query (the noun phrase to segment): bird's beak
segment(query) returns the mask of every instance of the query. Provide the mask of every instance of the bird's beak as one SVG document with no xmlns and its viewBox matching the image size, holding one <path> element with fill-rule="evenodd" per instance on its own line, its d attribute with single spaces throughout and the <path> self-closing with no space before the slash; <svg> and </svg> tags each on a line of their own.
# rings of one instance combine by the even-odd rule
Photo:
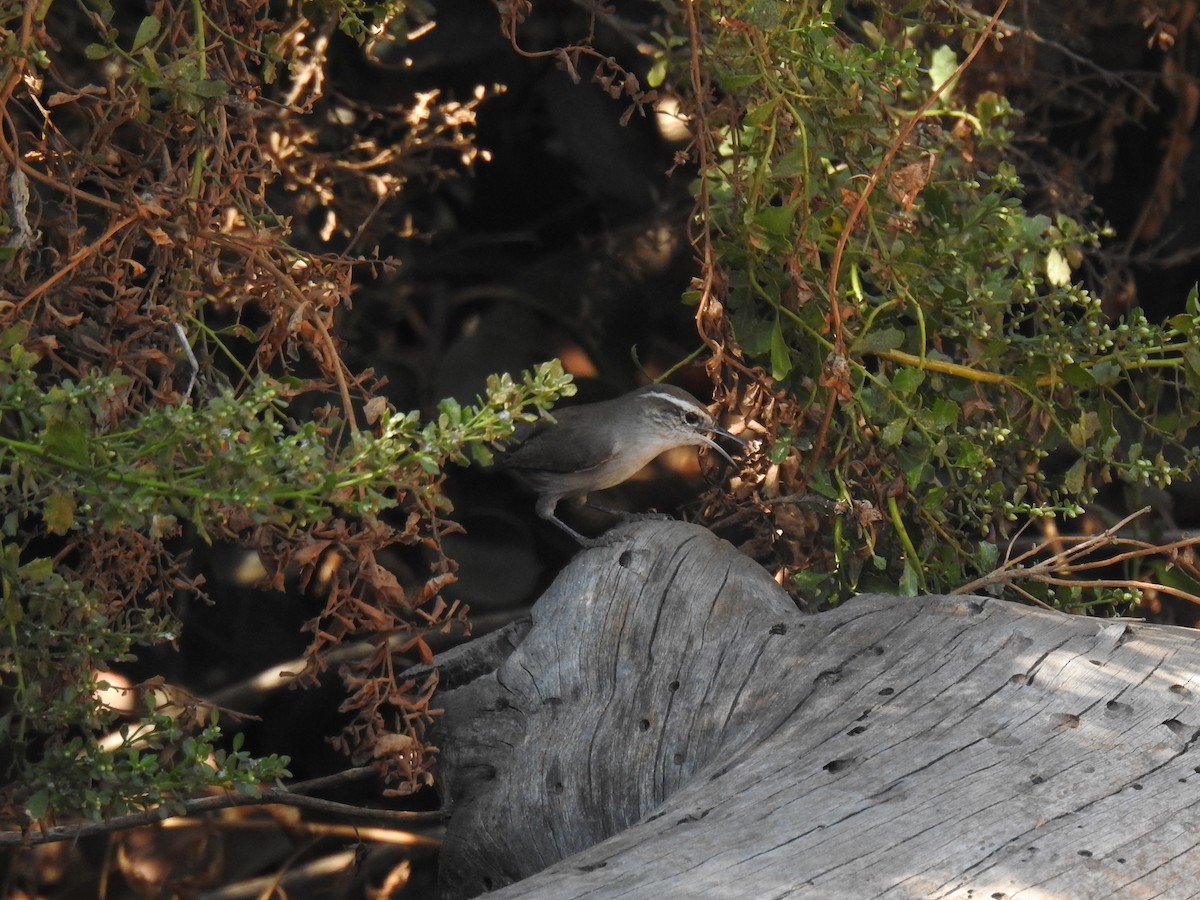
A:
<svg viewBox="0 0 1200 900">
<path fill-rule="evenodd" d="M 726 450 L 713 439 L 706 435 L 700 434 L 699 436 L 706 444 L 714 449 L 732 465 L 736 468 L 738 464 L 734 460 Z M 743 448 L 747 446 L 746 440 L 720 427 L 716 427 L 712 429 L 713 433 L 732 440 L 739 444 Z"/>
</svg>

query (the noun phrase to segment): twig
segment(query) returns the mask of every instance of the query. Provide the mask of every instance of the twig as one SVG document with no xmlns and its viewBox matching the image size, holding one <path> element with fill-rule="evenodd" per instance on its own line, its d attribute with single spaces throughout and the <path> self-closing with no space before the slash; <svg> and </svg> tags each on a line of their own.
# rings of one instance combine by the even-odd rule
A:
<svg viewBox="0 0 1200 900">
<path fill-rule="evenodd" d="M 102 246 L 120 231 L 139 220 L 137 215 L 129 215 L 120 219 L 108 227 L 103 234 L 90 244 L 80 250 L 43 282 L 30 290 L 17 304 L 18 308 L 23 308 L 31 301 L 43 294 L 69 274 L 83 262 L 100 250 Z"/>
<path fill-rule="evenodd" d="M 1200 537 L 1186 537 L 1164 544 L 1154 544 L 1136 539 L 1120 537 L 1119 533 L 1126 525 L 1150 511 L 1152 507 L 1146 506 L 1125 517 L 1102 532 L 1087 537 L 1072 537 L 1056 536 L 1052 542 L 1039 543 L 1015 557 L 1007 558 L 1000 566 L 983 576 L 952 590 L 951 594 L 969 594 L 994 585 L 1005 585 L 1032 599 L 1032 595 L 1013 584 L 1018 580 L 1034 581 L 1052 586 L 1123 589 L 1161 592 L 1200 605 L 1200 597 L 1185 590 L 1164 584 L 1130 579 L 1082 579 L 1069 577 L 1077 573 L 1110 566 L 1147 557 L 1173 554 L 1179 550 L 1200 545 Z M 1121 545 L 1135 548 L 1085 562 L 1082 557 L 1115 545 Z M 1045 552 L 1050 543 L 1060 544 L 1066 542 L 1071 545 L 1027 567 L 1025 562 Z"/>
<path fill-rule="evenodd" d="M 689 242 L 697 255 L 700 271 L 698 297 L 695 318 L 698 335 L 713 354 L 713 365 L 730 365 L 756 383 L 761 377 L 727 351 L 724 342 L 709 334 L 708 319 L 725 316 L 722 308 L 714 316 L 716 264 L 711 225 L 709 179 L 706 174 L 714 164 L 717 154 L 709 124 L 709 83 L 703 67 L 703 51 L 701 29 L 697 11 L 699 0 L 685 0 L 681 7 L 689 37 L 690 54 L 689 73 L 695 104 L 695 135 L 692 142 L 696 154 L 698 190 L 691 222 L 698 223 L 699 234 L 695 234 L 690 223 L 688 231 Z"/>
<path fill-rule="evenodd" d="M 938 85 L 907 120 L 885 153 L 883 158 L 868 178 L 867 183 L 847 217 L 833 255 L 828 282 L 828 294 L 830 302 L 830 315 L 835 344 L 835 354 L 844 355 L 845 349 L 841 312 L 836 299 L 842 259 L 846 245 L 858 221 L 865 211 L 869 197 L 924 115 L 950 86 L 969 68 L 994 31 L 1007 5 L 1007 0 L 1002 0 L 993 16 L 989 19 L 970 51 L 949 78 Z"/>
<path fill-rule="evenodd" d="M 198 361 L 191 347 L 185 330 L 180 323 L 174 322 L 173 328 L 178 341 L 189 363 L 189 378 L 186 388 L 183 393 L 184 401 L 188 399 L 196 383 L 200 368 Z"/>
<path fill-rule="evenodd" d="M 256 877 L 232 884 L 224 885 L 203 895 L 206 900 L 249 900 L 253 898 L 292 896 L 288 889 L 295 891 L 296 896 L 315 896 L 320 894 L 320 887 L 331 887 L 326 883 L 335 878 L 344 878 L 359 861 L 355 849 L 337 852 L 293 867 L 290 860 L 288 866 L 276 874 Z"/>
<path fill-rule="evenodd" d="M 302 314 L 316 329 L 330 356 L 331 361 L 329 367 L 336 382 L 342 402 L 346 423 L 352 433 L 358 433 L 358 428 L 346 376 L 346 366 L 322 317 L 318 312 L 308 312 L 314 306 L 290 277 L 265 254 L 258 247 L 251 250 L 251 256 L 273 276 L 285 295 L 290 295 L 294 301 L 293 308 L 296 314 Z M 286 297 L 280 297 L 287 303 Z"/>
<path fill-rule="evenodd" d="M 845 249 L 851 236 L 864 213 L 870 196 L 925 114 L 941 96 L 970 66 L 995 30 L 1001 16 L 1007 6 L 1007 0 L 1001 0 L 995 12 L 979 35 L 972 48 L 950 77 L 937 86 L 908 119 L 889 146 L 882 159 L 869 176 L 867 182 L 847 216 L 833 254 L 827 284 L 827 293 L 829 304 L 829 323 L 833 336 L 834 347 L 831 355 L 832 367 L 844 366 L 847 352 L 841 308 L 838 301 L 838 286 Z M 803 477 L 806 484 L 823 451 L 834 410 L 840 395 L 836 384 L 830 388 L 821 423 L 815 436 Z M 839 380 L 843 377 L 835 370 L 832 377 Z"/>
<path fill-rule="evenodd" d="M 1045 38 L 1031 28 L 1005 22 L 1000 23 L 997 30 L 1004 36 L 1018 36 L 1054 50 L 1081 66 L 1097 73 L 1106 85 L 1120 84 L 1136 95 L 1154 111 L 1160 109 L 1152 97 L 1136 84 L 1123 75 L 1103 67 L 1093 60 L 1074 51 L 1060 42 Z M 958 7 L 970 18 L 980 21 L 986 20 L 986 14 L 974 9 L 970 4 L 964 3 Z"/>
<path fill-rule="evenodd" d="M 306 796 L 298 791 L 318 790 L 376 773 L 373 767 L 359 767 L 330 777 L 299 783 L 289 788 L 266 788 L 255 794 L 226 794 L 189 799 L 137 813 L 114 817 L 100 822 L 80 823 L 26 831 L 0 831 L 0 847 L 26 846 L 80 839 L 157 823 L 174 818 L 236 807 L 278 804 L 353 819 L 409 825 L 441 821 L 445 817 L 442 811 L 425 812 L 373 809 Z"/>
</svg>

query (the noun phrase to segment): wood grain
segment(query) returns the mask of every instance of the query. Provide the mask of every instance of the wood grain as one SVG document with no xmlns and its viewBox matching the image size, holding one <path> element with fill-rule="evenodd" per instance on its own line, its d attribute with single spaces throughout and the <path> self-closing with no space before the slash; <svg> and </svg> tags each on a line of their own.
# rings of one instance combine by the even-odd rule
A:
<svg viewBox="0 0 1200 900">
<path fill-rule="evenodd" d="M 702 527 L 658 521 L 624 526 L 611 545 L 580 554 L 534 607 L 529 634 L 497 668 L 434 701 L 444 707 L 441 778 L 454 804 L 441 863 L 445 897 L 466 897 L 521 881 L 490 896 L 533 898 L 1191 897 L 1200 894 L 1200 699 L 1200 659 L 1194 633 L 1183 629 L 1071 617 L 984 598 L 866 596 L 817 617 L 802 614 L 764 571 Z"/>
</svg>

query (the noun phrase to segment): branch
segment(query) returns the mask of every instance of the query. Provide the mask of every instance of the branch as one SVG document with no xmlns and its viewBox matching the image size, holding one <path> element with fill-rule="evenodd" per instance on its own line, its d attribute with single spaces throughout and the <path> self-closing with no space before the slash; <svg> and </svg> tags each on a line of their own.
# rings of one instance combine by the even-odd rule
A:
<svg viewBox="0 0 1200 900">
<path fill-rule="evenodd" d="M 957 595 L 976 593 L 981 589 L 996 585 L 1002 585 L 1017 589 L 1013 582 L 1020 580 L 1035 581 L 1046 585 L 1086 588 L 1105 588 L 1160 592 L 1200 605 L 1200 597 L 1183 589 L 1155 582 L 1127 579 L 1080 579 L 1072 577 L 1078 573 L 1152 556 L 1174 556 L 1178 551 L 1200 545 L 1200 537 L 1186 537 L 1164 544 L 1153 544 L 1143 541 L 1119 536 L 1120 530 L 1134 520 L 1150 511 L 1151 507 L 1147 506 L 1127 516 L 1104 531 L 1094 535 L 1074 538 L 1058 536 L 1049 541 L 1041 542 L 1015 557 L 1010 558 L 991 572 L 950 592 Z M 1133 548 L 1097 559 L 1084 561 L 1082 557 L 1097 551 L 1118 545 Z M 1050 546 L 1066 542 L 1073 544 L 1042 560 L 1026 566 L 1026 561 L 1045 552 Z M 1032 596 L 1021 590 L 1026 597 Z"/>
<path fill-rule="evenodd" d="M 80 823 L 33 830 L 0 832 L 0 848 L 44 844 L 90 837 L 157 823 L 174 818 L 242 806 L 284 805 L 348 818 L 408 825 L 437 822 L 445 818 L 442 811 L 425 812 L 373 809 L 306 796 L 302 792 L 319 790 L 378 774 L 376 768 L 367 766 L 348 770 L 338 774 L 295 784 L 289 788 L 280 787 L 263 789 L 256 794 L 227 794 L 189 799 L 137 813 L 115 817 L 99 822 Z"/>
</svg>

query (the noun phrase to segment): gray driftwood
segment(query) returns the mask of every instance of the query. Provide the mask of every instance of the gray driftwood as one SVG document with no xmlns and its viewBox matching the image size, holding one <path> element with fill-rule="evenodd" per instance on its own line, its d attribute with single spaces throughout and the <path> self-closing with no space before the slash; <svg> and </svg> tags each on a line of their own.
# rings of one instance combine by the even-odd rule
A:
<svg viewBox="0 0 1200 900">
<path fill-rule="evenodd" d="M 1200 895 L 1200 654 L 1192 631 L 1070 617 L 985 598 L 864 596 L 831 612 L 806 617 L 761 569 L 701 527 L 654 521 L 623 527 L 613 545 L 579 554 L 534 608 L 529 633 L 494 670 L 441 695 L 443 779 L 453 802 L 442 861 L 444 895 L 464 898 L 521 881 L 493 894 L 497 898 L 995 898 L 1191 897 Z"/>
</svg>

